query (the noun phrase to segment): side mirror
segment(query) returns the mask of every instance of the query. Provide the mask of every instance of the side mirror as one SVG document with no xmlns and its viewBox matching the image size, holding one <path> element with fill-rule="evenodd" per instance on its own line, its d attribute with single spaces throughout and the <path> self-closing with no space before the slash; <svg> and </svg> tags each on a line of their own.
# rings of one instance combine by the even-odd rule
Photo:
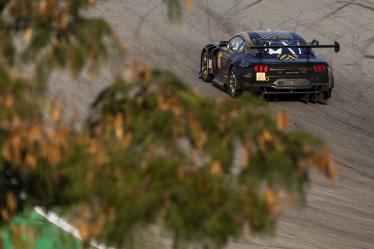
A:
<svg viewBox="0 0 374 249">
<path fill-rule="evenodd" d="M 226 41 L 220 41 L 219 44 L 220 47 L 224 47 L 227 46 L 228 42 Z"/>
<path fill-rule="evenodd" d="M 221 47 L 222 50 L 224 51 L 228 51 L 229 49 L 229 45 L 228 44 L 226 45 Z"/>
</svg>

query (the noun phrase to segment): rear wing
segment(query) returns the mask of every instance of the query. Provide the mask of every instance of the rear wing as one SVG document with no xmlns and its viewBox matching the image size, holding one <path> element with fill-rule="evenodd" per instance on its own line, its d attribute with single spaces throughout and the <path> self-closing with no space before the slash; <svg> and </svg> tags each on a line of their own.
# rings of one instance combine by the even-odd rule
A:
<svg viewBox="0 0 374 249">
<path fill-rule="evenodd" d="M 334 43 L 334 45 L 325 45 L 313 44 L 313 41 L 312 44 L 308 45 L 272 45 L 254 46 L 250 46 L 250 49 L 256 49 L 261 50 L 270 49 L 289 48 L 305 48 L 309 49 L 316 48 L 334 48 L 335 52 L 337 53 L 339 52 L 341 47 L 339 43 L 337 42 Z"/>
</svg>

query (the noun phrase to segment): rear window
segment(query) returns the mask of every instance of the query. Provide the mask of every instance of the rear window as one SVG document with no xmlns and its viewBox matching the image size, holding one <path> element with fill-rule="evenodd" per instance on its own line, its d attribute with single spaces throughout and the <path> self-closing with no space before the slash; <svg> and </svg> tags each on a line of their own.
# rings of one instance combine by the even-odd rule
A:
<svg viewBox="0 0 374 249">
<path fill-rule="evenodd" d="M 306 54 L 306 49 L 304 48 L 280 48 L 278 49 L 266 49 L 265 52 L 269 55 L 275 55 L 273 56 L 280 55 L 302 55 Z M 299 40 L 262 40 L 257 42 L 259 46 L 260 45 L 270 45 L 268 46 L 275 45 L 306 45 L 305 41 Z"/>
</svg>

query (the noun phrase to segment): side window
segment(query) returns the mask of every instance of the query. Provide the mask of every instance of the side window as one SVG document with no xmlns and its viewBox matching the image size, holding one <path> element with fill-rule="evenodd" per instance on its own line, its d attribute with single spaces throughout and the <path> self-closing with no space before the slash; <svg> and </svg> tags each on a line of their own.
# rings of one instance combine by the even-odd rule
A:
<svg viewBox="0 0 374 249">
<path fill-rule="evenodd" d="M 228 48 L 233 51 L 238 52 L 240 52 L 240 50 L 243 50 L 244 44 L 245 43 L 244 39 L 239 36 L 237 36 L 230 40 L 230 41 L 228 45 Z"/>
<path fill-rule="evenodd" d="M 238 52 L 242 53 L 243 51 L 244 53 L 245 42 L 242 42 L 242 43 L 237 51 Z"/>
</svg>

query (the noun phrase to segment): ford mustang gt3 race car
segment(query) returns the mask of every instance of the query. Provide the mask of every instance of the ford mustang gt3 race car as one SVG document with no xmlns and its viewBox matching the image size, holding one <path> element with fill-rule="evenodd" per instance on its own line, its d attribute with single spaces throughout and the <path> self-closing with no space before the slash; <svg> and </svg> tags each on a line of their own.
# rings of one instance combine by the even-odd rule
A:
<svg viewBox="0 0 374 249">
<path fill-rule="evenodd" d="M 202 51 L 201 58 L 200 78 L 207 82 L 212 82 L 228 91 L 231 96 L 235 97 L 243 91 L 247 89 L 253 92 L 258 92 L 268 96 L 272 94 L 299 94 L 308 101 L 325 103 L 326 99 L 330 98 L 334 84 L 334 80 L 332 68 L 327 61 L 317 56 L 312 49 L 319 48 L 334 48 L 336 53 L 340 51 L 340 44 L 336 42 L 334 45 L 320 45 L 318 41 L 314 40 L 308 44 L 299 34 L 292 32 L 279 32 L 265 31 L 263 32 L 243 32 L 236 35 L 229 41 L 224 41 L 207 45 Z"/>
</svg>

